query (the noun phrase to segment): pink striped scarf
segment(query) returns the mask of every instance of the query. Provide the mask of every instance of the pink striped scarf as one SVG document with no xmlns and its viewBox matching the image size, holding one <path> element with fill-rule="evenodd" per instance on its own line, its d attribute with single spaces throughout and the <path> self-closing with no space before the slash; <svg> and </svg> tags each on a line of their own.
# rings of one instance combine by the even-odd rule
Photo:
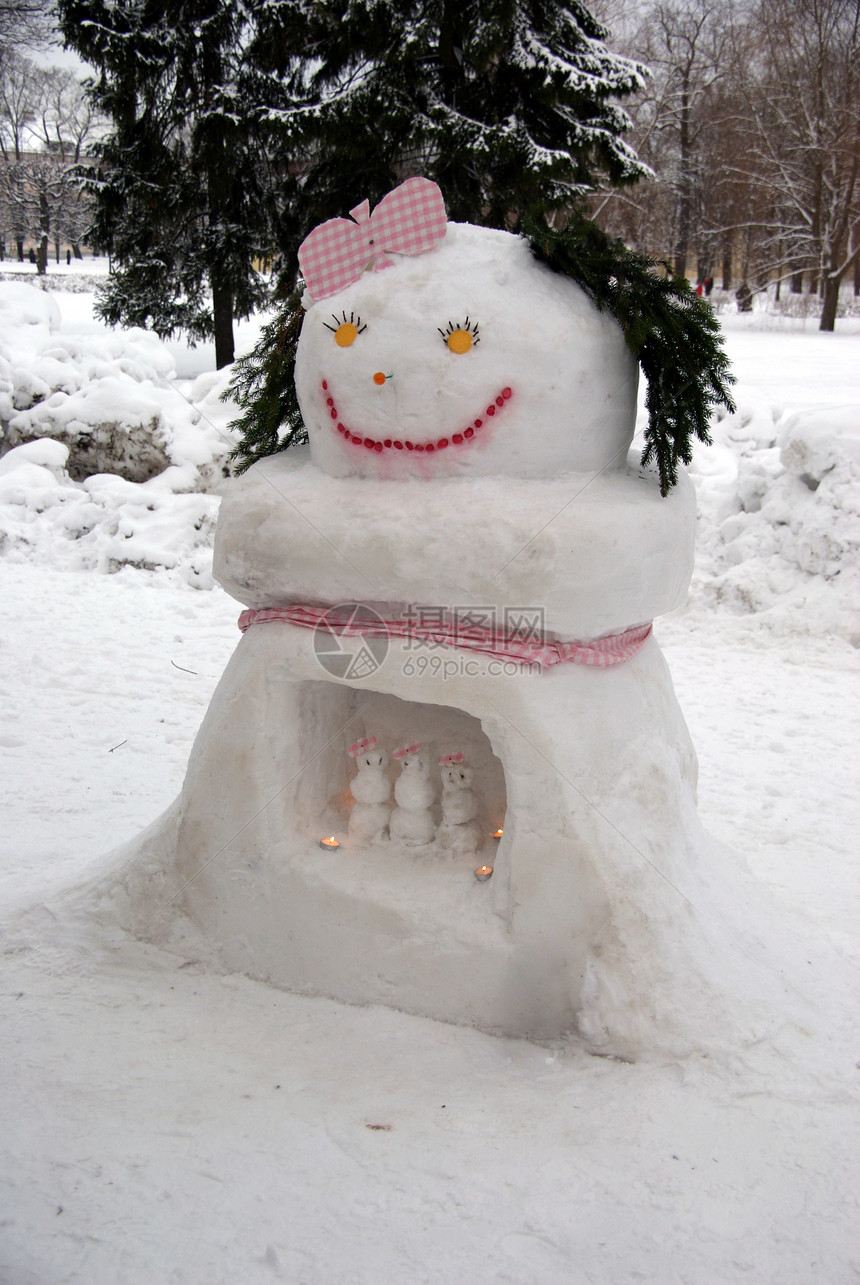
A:
<svg viewBox="0 0 860 1285">
<path fill-rule="evenodd" d="M 514 661 L 548 667 L 563 663 L 574 663 L 603 668 L 628 660 L 639 652 L 652 632 L 652 622 L 588 642 L 532 640 L 503 634 L 496 630 L 481 627 L 451 628 L 424 626 L 412 619 L 378 617 L 378 622 L 365 619 L 338 619 L 332 609 L 297 604 L 288 607 L 249 609 L 241 613 L 238 624 L 243 633 L 251 626 L 274 621 L 281 621 L 307 629 L 321 628 L 338 635 L 383 638 L 409 638 L 424 643 L 453 647 L 482 653 L 503 661 Z"/>
</svg>

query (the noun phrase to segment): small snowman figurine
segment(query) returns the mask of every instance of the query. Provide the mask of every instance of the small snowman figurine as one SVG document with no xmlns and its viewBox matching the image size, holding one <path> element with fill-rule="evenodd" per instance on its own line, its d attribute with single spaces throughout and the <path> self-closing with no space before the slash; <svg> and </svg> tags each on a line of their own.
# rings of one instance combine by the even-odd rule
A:
<svg viewBox="0 0 860 1285">
<path fill-rule="evenodd" d="M 348 752 L 356 761 L 358 772 L 350 784 L 350 789 L 355 802 L 350 814 L 348 828 L 350 837 L 362 842 L 375 842 L 382 838 L 391 814 L 390 799 L 391 783 L 385 772 L 389 762 L 387 752 L 377 748 L 376 737 L 369 737 L 360 740 L 350 746 Z"/>
<path fill-rule="evenodd" d="M 481 840 L 480 826 L 476 820 L 479 808 L 477 798 L 472 787 L 474 776 L 473 768 L 465 763 L 463 751 L 439 757 L 442 778 L 442 821 L 438 834 L 439 842 L 456 856 L 472 855 L 477 851 Z"/>
<path fill-rule="evenodd" d="M 431 809 L 436 795 L 426 756 L 421 753 L 421 742 L 400 746 L 392 756 L 400 762 L 401 772 L 394 785 L 395 806 L 390 819 L 390 837 L 410 846 L 418 846 L 432 842 L 436 827 Z"/>
</svg>

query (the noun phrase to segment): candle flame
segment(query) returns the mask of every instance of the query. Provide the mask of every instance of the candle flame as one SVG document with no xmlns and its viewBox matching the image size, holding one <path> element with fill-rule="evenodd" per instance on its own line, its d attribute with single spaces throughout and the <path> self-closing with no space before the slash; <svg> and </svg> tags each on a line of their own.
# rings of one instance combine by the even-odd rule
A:
<svg viewBox="0 0 860 1285">
<path fill-rule="evenodd" d="M 503 836 L 503 829 L 499 828 L 493 833 L 492 837 L 498 839 Z"/>
</svg>

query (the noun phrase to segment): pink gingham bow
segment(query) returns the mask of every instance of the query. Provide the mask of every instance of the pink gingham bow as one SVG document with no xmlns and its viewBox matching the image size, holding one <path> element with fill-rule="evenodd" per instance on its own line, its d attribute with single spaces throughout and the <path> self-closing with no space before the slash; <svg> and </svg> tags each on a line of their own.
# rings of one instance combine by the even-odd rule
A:
<svg viewBox="0 0 860 1285">
<path fill-rule="evenodd" d="M 414 177 L 406 180 L 381 200 L 372 214 L 367 199 L 350 211 L 353 222 L 343 218 L 330 219 L 317 227 L 303 240 L 298 252 L 299 265 L 310 294 L 316 301 L 331 295 L 358 279 L 371 262 L 377 271 L 394 265 L 388 253 L 416 255 L 434 248 L 445 235 L 447 222 L 444 200 L 438 185 L 422 177 Z"/>
</svg>

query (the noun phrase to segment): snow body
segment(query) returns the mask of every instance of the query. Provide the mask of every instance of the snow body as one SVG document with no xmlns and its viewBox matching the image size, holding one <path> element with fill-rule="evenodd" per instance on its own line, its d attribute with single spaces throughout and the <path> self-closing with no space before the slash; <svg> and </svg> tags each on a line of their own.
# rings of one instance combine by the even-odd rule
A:
<svg viewBox="0 0 860 1285">
<path fill-rule="evenodd" d="M 393 642 L 377 673 L 362 679 L 332 678 L 321 668 L 311 631 L 276 621 L 247 630 L 227 668 L 198 735 L 179 805 L 148 837 L 131 896 L 133 923 L 142 932 L 164 932 L 149 920 L 149 888 L 158 887 L 159 905 L 175 887 L 178 903 L 215 945 L 224 964 L 294 990 L 374 1003 L 506 1033 L 550 1038 L 576 1028 L 596 1047 L 632 1054 L 645 1048 L 687 1048 L 729 971 L 711 926 L 690 919 L 684 897 L 707 881 L 711 852 L 695 813 L 695 758 L 659 648 L 652 638 L 635 659 L 605 671 L 572 664 L 535 674 L 515 663 L 476 666 L 451 647 L 438 653 L 455 666 L 446 678 L 420 667 L 407 642 Z M 300 450 L 264 460 L 233 486 L 223 502 L 216 543 L 216 577 L 249 606 L 290 601 L 280 585 L 313 579 L 316 601 L 404 601 L 412 567 L 418 601 L 528 603 L 529 587 L 543 605 L 549 635 L 586 638 L 642 621 L 682 603 L 691 568 L 695 501 L 687 482 L 663 501 L 654 481 L 632 468 L 595 478 L 575 473 L 550 483 L 524 478 L 504 483 L 504 523 L 498 524 L 500 493 L 490 479 L 450 478 L 400 485 L 374 478 L 333 481 Z M 370 730 L 392 747 L 427 726 L 426 744 L 464 745 L 483 799 L 493 761 L 502 765 L 504 838 L 492 848 L 493 879 L 477 885 L 470 862 L 417 862 L 395 842 L 365 853 L 322 852 L 316 840 L 347 825 L 337 806 L 347 744 Z M 496 540 L 468 556 L 469 537 L 493 524 Z M 448 541 L 434 541 L 438 513 L 449 511 Z M 554 528 L 545 515 L 575 494 Z M 295 560 L 299 532 L 311 545 L 308 559 Z M 374 512 L 384 535 L 375 541 L 368 530 Z M 352 522 L 337 491 L 350 488 Z M 722 1005 L 730 1026 L 743 1006 Z"/>
<path fill-rule="evenodd" d="M 442 794 L 441 801 L 442 821 L 437 834 L 438 843 L 457 857 L 475 854 L 480 846 L 481 832 L 477 819 L 479 808 L 478 799 L 473 788 L 474 772 L 470 765 L 463 763 L 453 763 L 442 767 Z"/>
<path fill-rule="evenodd" d="M 478 801 L 472 786 L 474 774 L 470 766 L 462 763 L 445 767 L 442 772 L 443 786 L 441 804 L 443 821 L 450 825 L 460 825 L 475 819 L 478 811 Z"/>
<path fill-rule="evenodd" d="M 421 845 L 429 843 L 434 837 L 436 826 L 431 809 L 436 797 L 436 790 L 430 776 L 427 756 L 419 749 L 403 754 L 400 759 L 401 771 L 395 782 L 394 791 L 396 806 L 391 814 L 390 829 L 392 838 L 410 845 Z"/>
<path fill-rule="evenodd" d="M 389 758 L 384 750 L 373 748 L 356 756 L 357 774 L 350 783 L 350 791 L 355 802 L 349 817 L 349 835 L 361 841 L 373 841 L 381 838 L 388 824 L 391 811 L 389 800 L 391 792 L 391 783 L 386 773 Z"/>
<path fill-rule="evenodd" d="M 429 657 L 396 640 L 373 672 L 346 679 L 321 665 L 311 632 L 280 621 L 249 627 L 222 679 L 196 742 L 179 805 L 147 838 L 130 902 L 136 927 L 152 933 L 148 888 L 169 891 L 229 965 L 290 989 L 403 1010 L 509 1034 L 551 1038 L 575 1029 L 593 1048 L 626 1054 L 696 1048 L 704 1023 L 726 1042 L 761 1030 L 753 963 L 756 927 L 743 924 L 744 893 L 729 891 L 734 875 L 701 830 L 695 808 L 696 758 L 654 637 L 633 659 L 608 669 L 566 663 L 541 673 L 438 643 Z M 634 420 L 635 374 L 619 331 L 575 287 L 533 262 L 524 243 L 503 233 L 451 227 L 440 249 L 362 279 L 307 312 L 298 353 L 297 381 L 311 447 L 263 460 L 228 490 L 216 533 L 215 576 L 247 607 L 358 602 L 392 615 L 417 602 L 488 611 L 504 631 L 507 612 L 537 611 L 548 639 L 588 641 L 644 623 L 683 603 L 692 568 L 696 500 L 687 481 L 662 500 L 654 477 L 625 462 Z M 426 863 L 391 821 L 391 843 L 321 852 L 317 837 L 346 831 L 344 749 L 371 728 L 381 744 L 460 745 L 475 767 L 475 790 L 504 825 L 498 846 L 487 837 L 493 879 L 477 884 L 470 843 L 452 861 Z M 498 384 L 498 411 L 476 436 L 455 445 L 453 435 Z M 458 354 L 443 339 L 450 323 L 464 330 L 478 319 L 481 342 Z M 373 439 L 370 447 L 347 441 L 339 415 Z M 340 323 L 355 331 L 342 349 L 332 337 Z M 412 452 L 392 436 L 409 428 Z"/>
</svg>

